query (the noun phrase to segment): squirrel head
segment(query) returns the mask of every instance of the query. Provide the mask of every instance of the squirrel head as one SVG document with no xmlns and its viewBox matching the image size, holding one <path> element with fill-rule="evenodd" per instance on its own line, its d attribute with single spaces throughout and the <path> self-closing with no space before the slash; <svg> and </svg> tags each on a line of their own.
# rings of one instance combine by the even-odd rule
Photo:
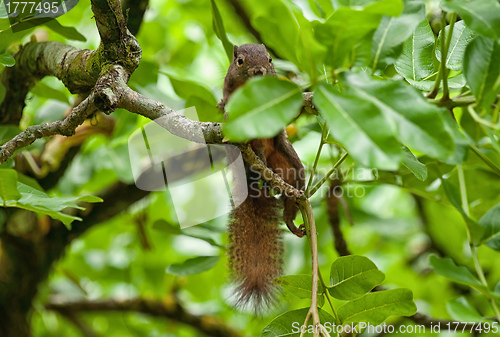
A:
<svg viewBox="0 0 500 337">
<path fill-rule="evenodd" d="M 267 75 L 276 76 L 276 74 L 271 57 L 263 44 L 245 44 L 240 46 L 234 46 L 233 53 L 233 59 L 229 67 L 224 83 L 224 97 L 223 102 L 226 103 L 229 97 L 236 89 L 242 85 L 251 77 L 261 75 Z"/>
<path fill-rule="evenodd" d="M 230 68 L 233 68 L 234 76 L 245 80 L 252 76 L 265 75 L 276 75 L 271 57 L 263 44 L 245 44 L 238 47 L 235 44 L 233 51 L 233 60 Z"/>
</svg>

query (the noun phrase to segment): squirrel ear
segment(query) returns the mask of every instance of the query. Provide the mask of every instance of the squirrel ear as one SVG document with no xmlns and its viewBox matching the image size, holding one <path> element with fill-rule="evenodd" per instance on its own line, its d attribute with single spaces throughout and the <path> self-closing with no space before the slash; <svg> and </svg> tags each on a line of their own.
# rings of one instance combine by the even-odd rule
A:
<svg viewBox="0 0 500 337">
<path fill-rule="evenodd" d="M 234 45 L 233 53 L 233 57 L 236 58 L 238 54 L 238 46 L 236 45 Z"/>
</svg>

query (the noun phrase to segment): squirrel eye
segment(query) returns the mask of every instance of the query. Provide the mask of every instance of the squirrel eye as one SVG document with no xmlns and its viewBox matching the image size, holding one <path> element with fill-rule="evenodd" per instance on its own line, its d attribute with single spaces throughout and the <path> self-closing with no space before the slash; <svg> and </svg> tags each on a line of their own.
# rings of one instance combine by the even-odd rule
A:
<svg viewBox="0 0 500 337">
<path fill-rule="evenodd" d="M 243 65 L 244 62 L 242 57 L 239 57 L 237 60 L 238 65 L 241 65 L 239 66 Z"/>
<path fill-rule="evenodd" d="M 272 58 L 273 57 L 269 56 L 269 63 L 272 63 Z"/>
</svg>

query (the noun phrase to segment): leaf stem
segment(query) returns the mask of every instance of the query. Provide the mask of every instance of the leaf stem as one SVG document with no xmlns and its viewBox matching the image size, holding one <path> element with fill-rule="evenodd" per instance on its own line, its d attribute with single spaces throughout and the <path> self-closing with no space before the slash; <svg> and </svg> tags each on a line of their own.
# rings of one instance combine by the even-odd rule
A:
<svg viewBox="0 0 500 337">
<path fill-rule="evenodd" d="M 322 276 L 321 272 L 319 270 L 319 280 L 320 280 L 324 290 L 324 293 L 328 301 L 334 315 L 337 323 L 338 325 L 340 322 L 340 321 L 335 309 L 331 301 L 330 296 L 327 290 L 327 287 Z"/>
<path fill-rule="evenodd" d="M 494 130 L 500 130 L 500 125 L 496 124 L 494 124 L 482 118 L 478 115 L 477 114 L 474 109 L 475 105 L 469 105 L 468 107 L 468 111 L 473 118 L 475 120 L 479 123 L 484 125 Z"/>
<path fill-rule="evenodd" d="M 441 17 L 441 38 L 440 42 L 441 54 L 441 60 L 440 64 L 443 84 L 443 96 L 441 99 L 442 102 L 445 102 L 449 100 L 449 91 L 447 79 L 447 71 L 446 66 L 448 54 L 449 43 L 451 40 L 452 29 L 453 27 L 450 22 L 450 28 L 448 37 L 445 32 L 446 24 L 446 13 L 447 12 L 443 11 Z"/>
<path fill-rule="evenodd" d="M 311 186 L 313 180 L 314 174 L 315 176 L 317 166 L 322 149 L 323 145 L 324 146 L 327 133 L 327 126 L 326 121 L 323 126 L 323 129 L 319 146 L 316 155 L 311 174 L 308 181 L 306 189 L 305 194 L 308 194 L 308 192 Z"/>
<path fill-rule="evenodd" d="M 347 152 L 343 154 L 343 155 L 318 183 L 307 193 L 305 194 L 307 198 L 310 198 L 329 178 L 341 163 L 347 158 L 348 154 Z"/>
<path fill-rule="evenodd" d="M 473 152 L 487 165 L 499 176 L 500 176 L 500 168 L 498 167 L 488 158 L 476 147 L 472 145 L 470 147 Z"/>
</svg>

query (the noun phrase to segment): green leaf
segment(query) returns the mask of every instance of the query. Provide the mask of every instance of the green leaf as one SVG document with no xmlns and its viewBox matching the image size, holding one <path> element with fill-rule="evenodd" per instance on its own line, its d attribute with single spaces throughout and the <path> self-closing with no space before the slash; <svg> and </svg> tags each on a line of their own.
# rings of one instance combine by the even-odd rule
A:
<svg viewBox="0 0 500 337">
<path fill-rule="evenodd" d="M 445 11 L 458 13 L 468 27 L 486 37 L 497 39 L 500 38 L 500 5 L 497 0 L 479 0 L 475 1 L 459 0 L 452 1 L 442 1 L 441 6 Z"/>
<path fill-rule="evenodd" d="M 400 14 L 403 8 L 401 0 L 383 0 L 369 5 L 365 7 L 357 6 L 353 8 L 340 8 L 331 15 L 325 23 L 317 23 L 315 27 L 315 35 L 317 40 L 321 43 L 329 47 L 328 58 L 327 62 L 335 68 L 342 67 L 345 58 L 351 54 L 353 48 L 358 45 L 363 38 L 377 28 L 383 15 L 387 15 L 396 16 Z"/>
<path fill-rule="evenodd" d="M 69 100 L 67 96 L 62 92 L 58 90 L 52 88 L 44 83 L 39 81 L 36 84 L 30 91 L 32 93 L 40 97 L 44 98 L 53 99 L 69 104 Z"/>
<path fill-rule="evenodd" d="M 477 37 L 466 48 L 464 59 L 464 73 L 468 84 L 477 100 L 477 106 L 487 108 L 493 103 L 498 93 L 500 93 L 500 69 L 498 65 L 500 62 L 500 44 L 491 39 L 481 37 Z"/>
<path fill-rule="evenodd" d="M 463 72 L 455 76 L 448 79 L 448 88 L 451 90 L 459 90 L 466 86 L 466 81 Z M 435 79 L 429 80 L 414 81 L 410 79 L 406 78 L 409 84 L 410 84 L 417 89 L 424 91 L 431 91 L 434 87 L 435 83 Z M 442 88 L 442 81 L 440 84 L 440 88 Z"/>
<path fill-rule="evenodd" d="M 347 92 L 340 94 L 333 86 L 321 83 L 315 91 L 313 98 L 314 104 L 318 107 L 321 114 L 327 121 L 331 133 L 338 141 L 342 143 L 353 158 L 364 165 L 389 170 L 397 170 L 402 159 L 402 151 L 394 136 L 389 123 L 373 104 Z"/>
<path fill-rule="evenodd" d="M 223 22 L 220 13 L 216 4 L 215 0 L 210 0 L 211 4 L 213 23 L 213 28 L 216 35 L 222 43 L 225 51 L 228 58 L 229 62 L 232 62 L 233 58 L 233 52 L 234 46 L 229 40 L 226 34 Z"/>
<path fill-rule="evenodd" d="M 17 172 L 12 169 L 0 169 L 0 202 L 4 207 L 9 206 L 14 202 L 20 199 L 21 195 L 17 187 Z"/>
<path fill-rule="evenodd" d="M 258 138 L 267 138 L 275 136 L 277 134 L 296 117 L 303 103 L 303 100 L 300 87 L 290 81 L 282 80 L 272 76 L 258 76 L 250 79 L 247 83 L 232 94 L 226 108 L 229 116 L 224 124 L 224 134 L 234 141 L 241 141 Z"/>
<path fill-rule="evenodd" d="M 15 65 L 15 60 L 13 56 L 8 53 L 1 53 L 0 56 L 0 63 L 4 65 L 4 66 L 11 67 Z"/>
<path fill-rule="evenodd" d="M 500 251 L 500 203 L 499 203 L 488 211 L 478 222 L 480 226 L 484 227 L 485 230 L 483 235 L 482 240 L 487 246 L 495 250 Z"/>
<path fill-rule="evenodd" d="M 286 290 L 299 298 L 306 299 L 310 299 L 312 295 L 312 275 L 287 275 L 279 278 L 275 280 L 275 283 L 279 284 Z M 321 307 L 324 303 L 324 296 L 320 295 L 324 292 L 321 282 L 318 282 L 318 306 Z"/>
<path fill-rule="evenodd" d="M 203 122 L 208 121 L 215 121 L 219 117 L 223 116 L 217 108 L 217 102 L 212 92 L 203 86 L 195 82 L 175 77 L 170 74 L 169 77 L 171 83 L 177 95 L 186 100 L 186 108 L 194 106 L 198 114 L 199 119 Z"/>
<path fill-rule="evenodd" d="M 73 27 L 67 27 L 62 25 L 55 19 L 49 21 L 44 23 L 44 25 L 52 30 L 57 33 L 68 39 L 85 42 L 87 41 L 85 37 Z"/>
<path fill-rule="evenodd" d="M 413 293 L 408 289 L 395 289 L 370 293 L 358 299 L 348 302 L 340 307 L 337 312 L 342 324 L 361 322 L 377 325 L 381 323 L 390 316 L 410 316 L 416 313 L 417 309 L 413 299 Z"/>
<path fill-rule="evenodd" d="M 458 283 L 469 285 L 475 287 L 482 287 L 480 282 L 466 267 L 462 266 L 457 266 L 453 260 L 449 257 L 445 258 L 440 258 L 435 255 L 430 255 L 430 263 L 436 273 Z"/>
<path fill-rule="evenodd" d="M 158 219 L 160 220 L 155 221 L 152 226 L 153 229 L 167 234 L 176 235 L 180 235 L 183 233 L 182 232 L 179 227 L 175 226 L 172 224 L 162 219 Z"/>
<path fill-rule="evenodd" d="M 330 277 L 330 287 L 327 287 L 329 294 L 335 298 L 343 300 L 352 300 L 364 295 L 378 285 L 384 280 L 385 276 L 376 266 L 371 260 L 364 256 L 350 255 L 351 256 L 340 257 L 332 263 Z"/>
<path fill-rule="evenodd" d="M 404 82 L 392 80 L 374 80 L 364 73 L 358 74 L 349 73 L 345 76 L 346 84 L 352 93 L 364 100 L 369 101 L 379 109 L 392 127 L 396 137 L 404 145 L 435 158 L 447 158 L 454 150 L 453 139 L 444 124 L 443 115 L 450 113 L 426 101 L 420 92 Z"/>
<path fill-rule="evenodd" d="M 291 4 L 280 1 L 270 1 L 268 2 L 260 2 L 258 8 L 258 13 L 252 21 L 253 25 L 261 34 L 265 44 L 273 49 L 279 57 L 286 59 L 292 62 L 302 71 L 307 72 L 313 83 L 318 74 L 323 72 L 323 65 L 320 61 L 324 59 L 326 52 L 326 48 L 316 40 L 314 33 L 314 24 L 307 20 L 304 16 L 301 10 Z M 279 13 L 279 15 L 274 15 L 271 13 Z"/>
<path fill-rule="evenodd" d="M 418 25 L 410 38 L 404 43 L 402 53 L 395 64 L 395 68 L 398 73 L 406 79 L 418 81 L 428 77 L 434 73 L 434 68 L 433 52 L 435 40 L 432 30 L 427 20 L 424 20 Z"/>
<path fill-rule="evenodd" d="M 301 336 L 300 332 L 306 316 L 310 308 L 304 308 L 286 312 L 277 317 L 262 330 L 261 337 L 297 337 Z M 318 309 L 320 322 L 324 323 L 329 323 L 331 329 L 331 325 L 336 319 L 327 312 L 321 309 Z M 313 327 L 311 323 L 310 325 L 303 327 L 306 333 L 302 336 L 313 336 Z"/>
<path fill-rule="evenodd" d="M 415 29 L 424 18 L 424 7 L 422 3 L 416 3 L 406 2 L 403 14 L 398 17 L 391 17 L 387 16 L 383 17 L 379 26 L 374 34 L 372 44 L 372 69 L 373 73 L 377 69 L 382 69 L 386 66 L 395 62 L 399 56 L 404 42 L 411 36 Z"/>
<path fill-rule="evenodd" d="M 484 322 L 485 320 L 477 311 L 477 310 L 470 305 L 465 297 L 462 296 L 451 300 L 446 304 L 446 307 L 448 312 L 452 318 L 458 321 L 467 322 Z"/>
<path fill-rule="evenodd" d="M 153 222 L 152 228 L 161 232 L 172 235 L 183 235 L 202 240 L 208 243 L 213 246 L 220 247 L 222 248 L 222 246 L 216 242 L 213 238 L 203 232 L 203 230 L 199 230 L 199 226 L 190 228 L 186 228 L 182 230 L 177 226 L 179 225 L 174 225 L 162 219 Z M 210 230 L 213 231 L 213 229 Z"/>
<path fill-rule="evenodd" d="M 427 167 L 417 159 L 417 157 L 406 147 L 403 148 L 405 155 L 402 164 L 407 168 L 414 174 L 416 178 L 422 181 L 426 181 L 428 174 Z"/>
<path fill-rule="evenodd" d="M 219 259 L 219 256 L 201 256 L 195 258 L 189 259 L 180 264 L 173 264 L 168 267 L 166 271 L 171 274 L 182 276 L 190 275 L 200 273 L 210 269 L 214 267 L 217 263 Z"/>
<path fill-rule="evenodd" d="M 476 35 L 476 33 L 467 27 L 465 25 L 463 21 L 459 21 L 454 24 L 454 27 L 450 44 L 448 51 L 448 56 L 446 60 L 446 64 L 447 68 L 458 71 L 462 69 L 463 60 L 466 48 Z M 435 52 L 437 58 L 441 63 L 441 52 L 440 48 L 436 48 Z M 445 26 L 445 33 L 447 37 L 449 33 L 449 26 Z M 440 33 L 436 43 L 439 47 L 441 38 L 441 33 Z"/>
<path fill-rule="evenodd" d="M 50 197 L 42 191 L 38 189 L 40 187 L 30 183 L 29 185 L 19 181 L 17 183 L 17 190 L 21 193 L 21 197 L 14 203 L 7 205 L 9 207 L 15 207 L 32 211 L 41 214 L 45 214 L 64 223 L 69 230 L 72 221 L 77 220 L 81 221 L 81 218 L 61 212 L 64 209 L 68 207 L 84 210 L 85 208 L 77 205 L 73 203 L 78 201 L 91 203 L 102 202 L 101 198 L 94 196 L 70 197 Z"/>
</svg>

